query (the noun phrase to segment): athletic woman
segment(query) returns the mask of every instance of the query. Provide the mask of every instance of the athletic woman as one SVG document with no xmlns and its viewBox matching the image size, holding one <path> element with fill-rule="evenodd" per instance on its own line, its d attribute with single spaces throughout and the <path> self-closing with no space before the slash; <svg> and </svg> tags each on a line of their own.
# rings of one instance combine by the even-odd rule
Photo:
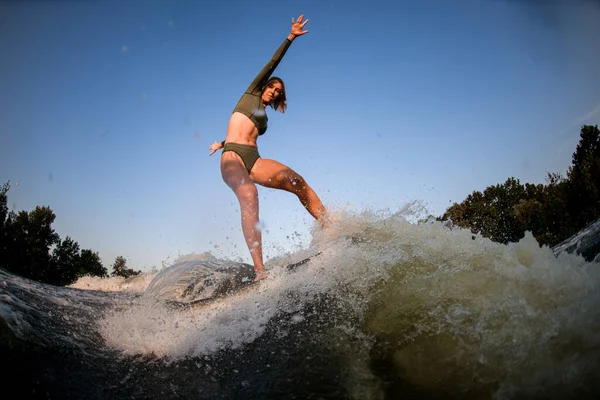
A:
<svg viewBox="0 0 600 400">
<path fill-rule="evenodd" d="M 241 214 L 242 230 L 252 258 L 256 275 L 255 282 L 267 278 L 264 268 L 262 249 L 262 237 L 259 222 L 259 210 L 257 184 L 270 188 L 285 190 L 296 195 L 309 213 L 323 225 L 326 219 L 324 206 L 318 196 L 300 175 L 285 165 L 274 160 L 262 158 L 258 153 L 257 144 L 258 137 L 266 132 L 268 119 L 264 108 L 269 105 L 275 110 L 284 113 L 287 107 L 285 85 L 279 77 L 270 77 L 292 42 L 298 37 L 308 33 L 304 28 L 309 20 L 300 15 L 295 22 L 292 17 L 291 32 L 274 54 L 272 58 L 252 82 L 237 104 L 230 118 L 225 141 L 213 143 L 209 148 L 211 155 L 221 148 L 223 149 L 220 166 L 223 179 L 236 195 L 240 204 Z"/>
</svg>

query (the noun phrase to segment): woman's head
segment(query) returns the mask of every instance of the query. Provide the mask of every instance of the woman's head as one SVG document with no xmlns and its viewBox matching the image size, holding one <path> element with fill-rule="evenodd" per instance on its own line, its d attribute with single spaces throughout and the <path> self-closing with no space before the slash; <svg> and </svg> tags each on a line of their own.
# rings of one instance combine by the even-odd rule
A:
<svg viewBox="0 0 600 400">
<path fill-rule="evenodd" d="M 274 109 L 283 113 L 284 113 L 287 107 L 287 103 L 285 86 L 283 82 L 280 78 L 276 77 L 272 77 L 264 84 L 262 91 L 262 98 L 263 102 L 269 105 Z"/>
</svg>

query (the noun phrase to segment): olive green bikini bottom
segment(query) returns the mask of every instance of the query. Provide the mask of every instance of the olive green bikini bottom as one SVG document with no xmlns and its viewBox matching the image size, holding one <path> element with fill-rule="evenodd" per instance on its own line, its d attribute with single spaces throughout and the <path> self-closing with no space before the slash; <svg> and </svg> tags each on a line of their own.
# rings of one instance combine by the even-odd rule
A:
<svg viewBox="0 0 600 400">
<path fill-rule="evenodd" d="M 256 147 L 252 146 L 235 143 L 225 143 L 223 149 L 223 153 L 227 151 L 232 151 L 240 156 L 249 174 L 257 160 L 261 157 L 260 156 Z"/>
</svg>

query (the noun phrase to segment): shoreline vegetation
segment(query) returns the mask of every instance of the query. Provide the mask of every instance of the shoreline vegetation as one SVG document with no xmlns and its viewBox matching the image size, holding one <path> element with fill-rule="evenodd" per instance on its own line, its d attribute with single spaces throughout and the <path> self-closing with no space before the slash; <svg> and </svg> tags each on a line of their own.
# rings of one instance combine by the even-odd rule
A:
<svg viewBox="0 0 600 400">
<path fill-rule="evenodd" d="M 530 231 L 540 245 L 554 246 L 569 238 L 600 217 L 600 132 L 597 126 L 584 125 L 581 129 L 580 140 L 572 157 L 572 164 L 564 177 L 557 173 L 547 173 L 546 184 L 521 184 L 517 178 L 509 177 L 504 183 L 487 187 L 483 192 L 474 191 L 464 200 L 449 207 L 444 214 L 436 219 L 440 221 L 450 221 L 450 225 L 465 228 L 497 242 L 504 243 L 515 242 L 524 237 L 526 231 Z"/>
</svg>

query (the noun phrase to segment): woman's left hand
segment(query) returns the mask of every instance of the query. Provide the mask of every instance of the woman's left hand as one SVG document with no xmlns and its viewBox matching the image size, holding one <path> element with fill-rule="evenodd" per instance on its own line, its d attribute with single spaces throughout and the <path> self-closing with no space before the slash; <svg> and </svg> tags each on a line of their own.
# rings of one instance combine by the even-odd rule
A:
<svg viewBox="0 0 600 400">
<path fill-rule="evenodd" d="M 309 32 L 308 30 L 304 30 L 305 25 L 308 23 L 308 19 L 307 19 L 303 22 L 304 15 L 300 15 L 295 22 L 293 17 L 292 19 L 291 36 L 296 37 L 301 36 Z"/>
</svg>

